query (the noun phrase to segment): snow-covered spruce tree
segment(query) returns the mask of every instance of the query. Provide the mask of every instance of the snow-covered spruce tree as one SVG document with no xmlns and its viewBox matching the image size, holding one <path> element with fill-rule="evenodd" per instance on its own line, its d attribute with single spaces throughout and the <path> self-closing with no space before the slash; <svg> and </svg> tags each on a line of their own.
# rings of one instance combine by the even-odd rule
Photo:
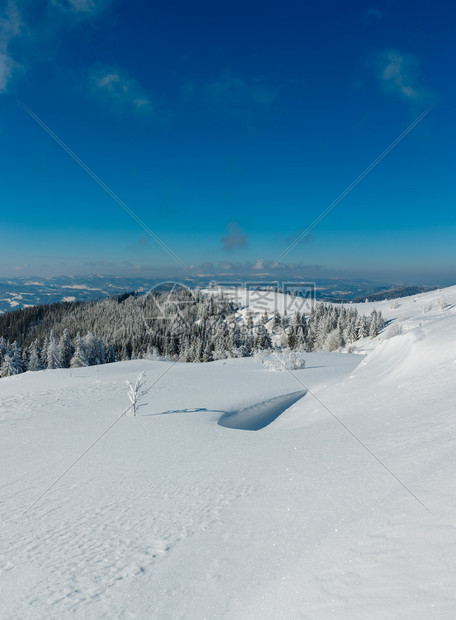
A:
<svg viewBox="0 0 456 620">
<path fill-rule="evenodd" d="M 357 339 L 361 339 L 366 337 L 369 336 L 369 323 L 367 317 L 363 315 L 359 315 L 356 323 L 357 335 Z"/>
<path fill-rule="evenodd" d="M 41 348 L 41 362 L 43 369 L 47 369 L 47 350 L 49 342 L 49 339 L 47 335 L 44 340 L 43 345 Z"/>
<path fill-rule="evenodd" d="M 105 346 L 101 338 L 95 335 L 94 340 L 94 351 L 95 357 L 94 364 L 106 364 L 106 355 Z"/>
<path fill-rule="evenodd" d="M 23 371 L 15 365 L 13 359 L 8 353 L 4 353 L 3 360 L 0 369 L 0 378 L 3 378 L 19 374 Z"/>
<path fill-rule="evenodd" d="M 93 365 L 97 364 L 97 343 L 96 338 L 90 330 L 82 339 L 83 344 L 83 348 L 85 352 L 89 365 Z"/>
<path fill-rule="evenodd" d="M 74 354 L 70 362 L 70 368 L 76 368 L 89 366 L 89 364 L 84 348 L 83 342 L 79 333 L 78 334 L 75 339 L 74 346 Z"/>
<path fill-rule="evenodd" d="M 57 341 L 55 337 L 54 331 L 51 331 L 49 341 L 47 346 L 46 353 L 47 369 L 57 369 L 62 367 L 60 356 L 59 347 Z"/>
<path fill-rule="evenodd" d="M 295 344 L 294 348 L 300 351 L 304 351 L 308 350 L 307 334 L 308 330 L 306 318 L 298 312 L 296 312 L 292 325 L 294 328 L 295 340 Z"/>
<path fill-rule="evenodd" d="M 29 348 L 27 366 L 27 370 L 32 371 L 38 371 L 43 369 L 43 366 L 41 356 L 41 350 L 39 346 L 39 343 L 37 339 L 35 339 Z"/>
<path fill-rule="evenodd" d="M 22 353 L 22 349 L 15 340 L 9 349 L 9 353 L 13 363 L 14 367 L 17 369 L 18 373 L 24 372 L 25 368 Z"/>
<path fill-rule="evenodd" d="M 291 325 L 288 330 L 287 337 L 287 347 L 291 350 L 297 349 L 296 348 L 297 344 L 297 340 L 296 327 L 293 325 Z"/>
<path fill-rule="evenodd" d="M 282 327 L 283 323 L 282 318 L 279 312 L 276 310 L 274 313 L 273 318 L 273 322 L 272 326 L 273 330 L 276 330 Z"/>
<path fill-rule="evenodd" d="M 377 312 L 374 308 L 370 316 L 370 320 L 369 335 L 371 339 L 373 339 L 377 336 L 379 332 L 378 327 L 378 316 Z"/>
<path fill-rule="evenodd" d="M 116 361 L 116 355 L 115 350 L 110 337 L 108 336 L 107 338 L 105 350 L 105 363 L 112 363 Z"/>
<path fill-rule="evenodd" d="M 74 354 L 74 348 L 71 342 L 71 339 L 67 328 L 65 328 L 62 335 L 59 340 L 58 349 L 59 358 L 62 368 L 69 368 L 71 360 Z"/>
<path fill-rule="evenodd" d="M 355 322 L 353 320 L 349 320 L 344 330 L 344 340 L 347 344 L 351 344 L 357 340 L 357 334 Z"/>
<path fill-rule="evenodd" d="M 272 342 L 269 334 L 267 330 L 264 325 L 265 324 L 261 324 L 257 326 L 254 342 L 254 348 L 257 350 L 269 349 L 272 348 Z"/>
<path fill-rule="evenodd" d="M 5 338 L 4 337 L 0 337 L 0 364 L 2 361 L 4 356 L 7 352 L 7 343 Z"/>
</svg>

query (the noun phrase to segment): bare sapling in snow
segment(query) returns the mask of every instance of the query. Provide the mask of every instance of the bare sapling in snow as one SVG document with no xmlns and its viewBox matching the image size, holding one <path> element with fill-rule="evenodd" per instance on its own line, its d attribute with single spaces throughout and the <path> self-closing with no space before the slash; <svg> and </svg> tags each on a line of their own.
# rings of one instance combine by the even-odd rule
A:
<svg viewBox="0 0 456 620">
<path fill-rule="evenodd" d="M 140 402 L 149 390 L 145 386 L 146 381 L 145 377 L 145 373 L 143 370 L 138 376 L 135 383 L 127 382 L 129 387 L 128 394 L 131 405 L 130 410 L 133 416 L 135 416 L 138 409 L 147 403 L 140 403 Z"/>
</svg>

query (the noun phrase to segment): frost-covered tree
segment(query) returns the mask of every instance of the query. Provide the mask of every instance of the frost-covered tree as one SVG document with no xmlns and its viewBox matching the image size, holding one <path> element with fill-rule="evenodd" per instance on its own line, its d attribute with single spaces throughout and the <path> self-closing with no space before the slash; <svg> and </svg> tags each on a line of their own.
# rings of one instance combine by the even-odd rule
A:
<svg viewBox="0 0 456 620">
<path fill-rule="evenodd" d="M 21 347 L 19 345 L 15 340 L 9 349 L 9 354 L 12 360 L 13 366 L 17 369 L 18 373 L 22 373 L 25 370 Z"/>
<path fill-rule="evenodd" d="M 27 370 L 32 371 L 38 371 L 43 369 L 43 366 L 41 356 L 41 350 L 39 346 L 38 340 L 36 339 L 29 348 L 28 355 Z"/>
<path fill-rule="evenodd" d="M 358 339 L 361 339 L 366 337 L 369 336 L 369 323 L 367 317 L 361 314 L 358 318 L 356 325 Z"/>
<path fill-rule="evenodd" d="M 60 358 L 60 354 L 59 347 L 57 341 L 55 337 L 54 331 L 51 331 L 49 341 L 46 350 L 46 360 L 48 369 L 53 369 L 62 368 L 62 363 Z"/>
<path fill-rule="evenodd" d="M 344 330 L 344 340 L 347 344 L 351 344 L 357 340 L 357 332 L 355 323 L 353 321 L 349 321 L 346 326 Z"/>
<path fill-rule="evenodd" d="M 110 337 L 108 336 L 106 344 L 105 353 L 105 363 L 112 363 L 116 361 L 116 355 L 115 350 Z"/>
<path fill-rule="evenodd" d="M 1 361 L 3 357 L 7 352 L 7 343 L 5 338 L 4 337 L 0 337 L 0 361 Z"/>
<path fill-rule="evenodd" d="M 378 314 L 376 310 L 374 309 L 371 314 L 370 319 L 369 335 L 371 339 L 375 338 L 378 334 L 378 323 L 377 325 Z"/>
<path fill-rule="evenodd" d="M 279 312 L 275 310 L 273 318 L 273 322 L 272 326 L 273 330 L 276 330 L 282 327 L 282 318 Z"/>
<path fill-rule="evenodd" d="M 0 369 L 0 378 L 8 377 L 14 375 L 21 374 L 22 370 L 16 366 L 11 356 L 7 353 L 3 356 L 3 360 Z"/>
<path fill-rule="evenodd" d="M 263 324 L 259 324 L 257 328 L 254 343 L 254 348 L 258 350 L 265 349 L 270 349 L 272 346 L 271 338 L 268 332 Z"/>
<path fill-rule="evenodd" d="M 74 348 L 71 342 L 71 339 L 69 335 L 68 329 L 65 328 L 62 335 L 59 340 L 58 349 L 59 359 L 62 367 L 67 369 L 70 365 L 71 360 L 74 354 Z"/>
<path fill-rule="evenodd" d="M 90 366 L 84 349 L 84 345 L 80 334 L 78 334 L 75 339 L 74 346 L 74 354 L 70 362 L 70 368 L 76 368 Z"/>
</svg>

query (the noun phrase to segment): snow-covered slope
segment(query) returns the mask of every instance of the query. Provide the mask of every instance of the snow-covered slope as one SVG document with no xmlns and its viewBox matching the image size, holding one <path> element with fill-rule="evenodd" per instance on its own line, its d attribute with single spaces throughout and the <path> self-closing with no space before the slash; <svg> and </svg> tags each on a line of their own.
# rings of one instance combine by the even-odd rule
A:
<svg viewBox="0 0 456 620">
<path fill-rule="evenodd" d="M 388 320 L 402 323 L 402 333 L 364 343 L 367 354 L 305 353 L 307 368 L 292 372 L 271 372 L 253 359 L 233 359 L 205 364 L 171 364 L 167 362 L 135 361 L 90 368 L 29 373 L 0 380 L 0 481 L 1 489 L 0 568 L 1 618 L 229 618 L 448 619 L 456 616 L 456 390 L 456 289 L 452 288 L 402 300 L 360 305 L 359 310 L 370 312 L 375 305 Z M 151 390 L 136 417 L 123 417 L 88 453 L 29 510 L 34 501 L 120 416 L 128 403 L 126 382 L 145 369 L 149 386 L 169 369 Z M 240 429 L 249 413 L 268 425 L 256 431 Z M 243 422 L 234 429 L 218 424 L 222 419 Z M 443 310 L 438 303 L 442 293 L 447 301 Z"/>
</svg>

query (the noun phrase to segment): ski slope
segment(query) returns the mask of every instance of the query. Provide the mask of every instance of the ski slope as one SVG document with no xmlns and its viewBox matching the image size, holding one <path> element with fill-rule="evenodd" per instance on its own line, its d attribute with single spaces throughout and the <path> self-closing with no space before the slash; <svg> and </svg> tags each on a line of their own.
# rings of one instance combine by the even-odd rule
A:
<svg viewBox="0 0 456 620">
<path fill-rule="evenodd" d="M 456 617 L 456 389 L 456 287 L 401 300 L 359 305 L 359 311 L 380 310 L 391 323 L 375 341 L 360 341 L 355 353 L 305 353 L 306 369 L 273 373 L 253 359 L 231 359 L 202 365 L 139 360 L 97 367 L 28 373 L 0 380 L 0 521 L 0 618 L 275 619 L 279 618 L 340 619 L 446 619 Z M 136 416 L 119 417 L 128 405 L 127 384 L 144 369 L 149 386 L 156 382 Z M 43 496 L 45 492 L 116 419 L 114 427 Z M 393 324 L 401 324 L 402 334 L 386 333 Z M 244 429 L 249 420 L 260 430 Z"/>
</svg>

